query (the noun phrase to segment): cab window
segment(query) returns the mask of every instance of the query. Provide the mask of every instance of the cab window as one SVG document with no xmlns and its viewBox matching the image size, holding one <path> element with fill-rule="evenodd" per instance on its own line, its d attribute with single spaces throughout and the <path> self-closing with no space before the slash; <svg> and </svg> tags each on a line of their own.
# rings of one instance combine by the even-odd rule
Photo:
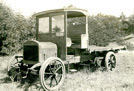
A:
<svg viewBox="0 0 134 91">
<path fill-rule="evenodd" d="M 39 27 L 38 26 L 39 30 L 38 28 L 39 32 L 40 33 L 49 33 L 49 17 L 42 17 L 44 18 L 39 18 L 39 23 L 38 21 L 39 25 L 38 23 Z"/>
<path fill-rule="evenodd" d="M 64 36 L 64 15 L 58 15 L 56 16 L 52 16 L 52 33 L 56 33 L 56 36 Z"/>
</svg>

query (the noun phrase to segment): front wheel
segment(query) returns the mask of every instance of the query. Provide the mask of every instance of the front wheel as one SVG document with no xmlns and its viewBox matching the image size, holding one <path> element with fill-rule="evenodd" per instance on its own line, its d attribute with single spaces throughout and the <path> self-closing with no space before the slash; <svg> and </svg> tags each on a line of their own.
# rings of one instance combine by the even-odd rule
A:
<svg viewBox="0 0 134 91">
<path fill-rule="evenodd" d="M 42 86 L 44 89 L 44 90 L 48 90 L 50 91 L 58 89 L 60 87 L 64 81 L 65 77 L 65 68 L 64 64 L 61 59 L 60 59 L 56 57 L 52 57 L 48 58 L 47 60 L 45 60 L 40 69 L 39 75 L 40 79 L 40 82 Z"/>
<path fill-rule="evenodd" d="M 116 57 L 114 53 L 115 52 L 109 52 L 106 54 L 105 61 L 105 67 L 107 71 L 113 71 L 114 68 L 115 70 L 116 64 Z"/>
<path fill-rule="evenodd" d="M 20 65 L 22 60 L 23 60 L 23 56 L 14 55 L 10 60 L 7 67 L 7 73 L 9 77 L 11 80 L 12 81 L 19 80 L 20 78 L 19 65 Z"/>
</svg>

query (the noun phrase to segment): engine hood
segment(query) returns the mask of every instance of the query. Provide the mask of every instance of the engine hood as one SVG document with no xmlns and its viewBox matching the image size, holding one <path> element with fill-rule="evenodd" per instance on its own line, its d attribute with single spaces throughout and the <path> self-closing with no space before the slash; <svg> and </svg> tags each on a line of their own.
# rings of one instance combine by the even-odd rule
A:
<svg viewBox="0 0 134 91">
<path fill-rule="evenodd" d="M 51 42 L 39 42 L 35 40 L 29 40 L 31 41 L 26 41 L 24 44 L 24 46 L 28 46 L 32 45 L 30 46 L 35 45 L 39 46 L 39 48 L 44 48 L 48 49 L 51 48 L 49 49 L 53 48 L 57 48 L 57 45 Z"/>
<path fill-rule="evenodd" d="M 23 46 L 24 48 L 23 52 L 24 58 L 25 61 L 26 59 L 25 63 L 28 62 L 26 63 L 31 63 L 31 64 L 39 62 L 44 62 L 47 58 L 52 57 L 56 57 L 57 55 L 57 45 L 51 42 L 39 42 L 35 40 L 29 40 L 31 41 L 26 41 Z"/>
</svg>

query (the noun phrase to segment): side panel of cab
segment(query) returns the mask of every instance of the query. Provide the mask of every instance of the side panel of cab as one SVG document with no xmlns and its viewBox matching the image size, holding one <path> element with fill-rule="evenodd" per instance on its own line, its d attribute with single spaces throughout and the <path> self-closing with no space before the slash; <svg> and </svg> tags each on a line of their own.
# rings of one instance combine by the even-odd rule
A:
<svg viewBox="0 0 134 91">
<path fill-rule="evenodd" d="M 61 13 L 60 11 L 60 13 L 56 13 L 41 15 L 36 17 L 37 21 L 36 19 L 37 23 L 36 24 L 37 28 L 36 26 L 37 30 L 36 28 L 37 32 L 37 41 L 42 42 L 51 42 L 57 45 L 57 56 L 63 60 L 66 60 L 66 50 L 67 52 L 66 45 L 66 12 Z M 44 22 L 43 19 L 44 18 L 46 17 L 47 17 L 47 21 L 44 19 Z M 42 18 L 42 22 L 41 20 Z"/>
</svg>

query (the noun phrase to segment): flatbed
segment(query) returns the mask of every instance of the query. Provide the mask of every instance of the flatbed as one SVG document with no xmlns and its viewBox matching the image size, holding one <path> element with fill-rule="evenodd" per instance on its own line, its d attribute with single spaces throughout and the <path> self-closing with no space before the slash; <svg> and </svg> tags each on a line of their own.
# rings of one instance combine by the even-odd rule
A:
<svg viewBox="0 0 134 91">
<path fill-rule="evenodd" d="M 110 51 L 117 51 L 126 49 L 126 46 L 121 46 L 116 44 L 116 43 L 112 43 L 104 47 L 100 46 L 90 45 L 88 47 L 89 52 L 91 53 L 92 52 L 97 52 Z"/>
</svg>

